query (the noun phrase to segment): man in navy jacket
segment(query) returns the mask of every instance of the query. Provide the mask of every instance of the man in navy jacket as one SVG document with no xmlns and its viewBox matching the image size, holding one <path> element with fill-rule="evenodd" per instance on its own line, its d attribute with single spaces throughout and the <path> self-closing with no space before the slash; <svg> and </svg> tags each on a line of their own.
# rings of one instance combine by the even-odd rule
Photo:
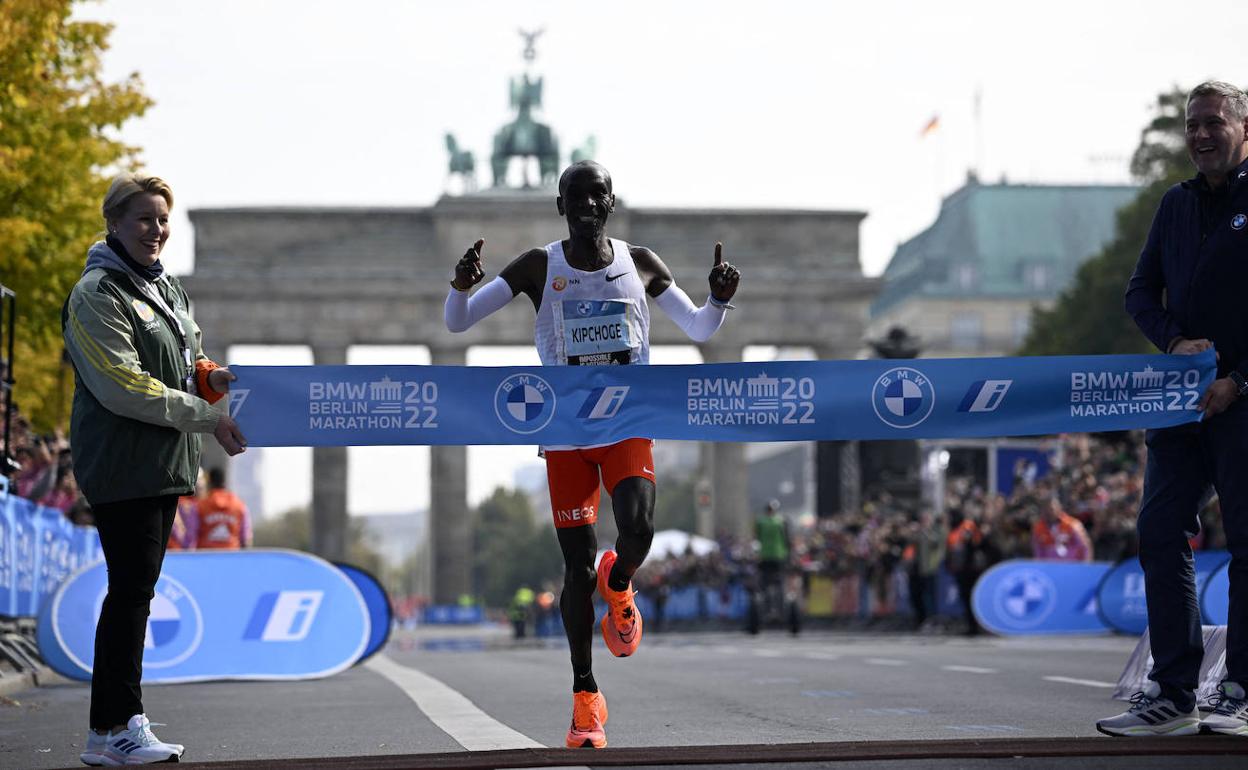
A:
<svg viewBox="0 0 1248 770">
<path fill-rule="evenodd" d="M 1096 723 L 1099 731 L 1118 736 L 1195 733 L 1199 731 L 1248 735 L 1248 460 L 1248 168 L 1248 95 L 1231 84 L 1211 80 L 1190 91 L 1186 109 L 1185 142 L 1198 175 L 1166 191 L 1124 297 L 1126 308 L 1145 335 L 1163 352 L 1189 355 L 1213 348 L 1218 356 L 1218 376 L 1198 402 L 1204 416 L 1200 423 L 1149 431 L 1145 483 L 1138 523 L 1141 564 L 1144 570 L 1153 665 L 1148 688 L 1134 696 L 1131 710 Z M 1227 675 L 1212 700 L 1216 709 L 1202 720 L 1195 699 L 1204 647 L 1189 538 L 1199 530 L 1198 509 L 1211 484 L 1217 490 L 1229 551 L 1230 602 L 1226 650 Z"/>
</svg>

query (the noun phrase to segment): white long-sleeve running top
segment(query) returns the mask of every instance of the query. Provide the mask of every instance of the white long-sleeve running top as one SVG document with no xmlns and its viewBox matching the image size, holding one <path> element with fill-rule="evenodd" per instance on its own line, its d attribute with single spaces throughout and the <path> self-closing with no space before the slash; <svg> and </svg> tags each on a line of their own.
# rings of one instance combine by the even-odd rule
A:
<svg viewBox="0 0 1248 770">
<path fill-rule="evenodd" d="M 535 344 L 543 365 L 646 364 L 649 359 L 649 312 L 644 289 L 627 243 L 611 238 L 614 255 L 612 264 L 598 271 L 583 271 L 568 265 L 559 240 L 545 246 L 547 258 L 546 280 L 535 324 Z M 462 332 L 506 305 L 514 297 L 510 286 L 498 276 L 473 294 L 450 288 L 443 315 L 449 331 Z M 674 282 L 654 301 L 694 342 L 707 341 L 720 328 L 727 308 L 709 300 L 699 309 Z"/>
</svg>

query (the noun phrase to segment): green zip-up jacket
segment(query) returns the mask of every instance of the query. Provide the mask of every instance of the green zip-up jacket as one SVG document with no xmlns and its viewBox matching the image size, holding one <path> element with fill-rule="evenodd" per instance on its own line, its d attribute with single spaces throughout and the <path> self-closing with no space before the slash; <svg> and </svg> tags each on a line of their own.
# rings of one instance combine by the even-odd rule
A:
<svg viewBox="0 0 1248 770">
<path fill-rule="evenodd" d="M 189 315 L 187 296 L 177 280 L 165 275 L 152 282 L 132 272 L 104 242 L 92 245 L 84 274 L 72 290 L 62 312 L 63 337 L 76 374 L 71 423 L 71 441 L 74 473 L 84 496 L 93 504 L 172 494 L 192 493 L 199 465 L 203 433 L 212 433 L 220 414 L 194 392 L 193 361 L 203 358 L 199 329 Z"/>
</svg>

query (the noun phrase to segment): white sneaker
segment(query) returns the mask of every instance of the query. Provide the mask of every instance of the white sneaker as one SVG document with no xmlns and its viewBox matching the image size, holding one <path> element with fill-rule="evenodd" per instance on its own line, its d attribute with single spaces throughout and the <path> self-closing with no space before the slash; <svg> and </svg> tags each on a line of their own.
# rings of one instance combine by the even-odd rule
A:
<svg viewBox="0 0 1248 770">
<path fill-rule="evenodd" d="M 1248 736 L 1248 694 L 1240 684 L 1229 681 L 1224 681 L 1218 685 L 1218 691 L 1210 700 L 1215 710 L 1200 723 L 1201 732 L 1211 732 L 1232 735 Z"/>
<path fill-rule="evenodd" d="M 1200 716 L 1195 704 L 1188 712 L 1181 711 L 1170 699 L 1160 697 L 1160 685 L 1151 681 L 1145 690 L 1135 693 L 1131 698 L 1132 706 L 1125 712 L 1114 717 L 1099 720 L 1096 724 L 1096 729 L 1104 734 L 1119 737 L 1158 735 L 1193 735 L 1200 731 Z"/>
<path fill-rule="evenodd" d="M 186 750 L 182 745 L 162 742 L 152 732 L 150 722 L 144 714 L 135 714 L 128 722 L 127 729 L 106 737 L 104 748 L 100 755 L 104 766 L 134 765 L 165 762 L 177 762 Z"/>
<path fill-rule="evenodd" d="M 106 747 L 108 735 L 99 733 L 89 728 L 85 749 L 80 755 L 80 760 L 85 764 L 91 766 L 113 766 L 104 758 L 104 752 Z"/>
</svg>

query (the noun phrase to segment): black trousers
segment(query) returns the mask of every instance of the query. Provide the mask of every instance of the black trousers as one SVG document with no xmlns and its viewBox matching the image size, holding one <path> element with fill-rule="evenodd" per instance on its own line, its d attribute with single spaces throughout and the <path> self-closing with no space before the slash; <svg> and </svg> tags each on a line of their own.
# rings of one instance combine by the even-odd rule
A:
<svg viewBox="0 0 1248 770">
<path fill-rule="evenodd" d="M 1226 654 L 1229 681 L 1248 683 L 1248 559 L 1248 443 L 1248 403 L 1236 402 L 1227 411 L 1201 423 L 1146 432 L 1148 452 L 1142 503 L 1137 526 L 1139 534 L 1139 559 L 1144 571 L 1150 636 L 1154 665 L 1149 677 L 1161 685 L 1162 694 L 1183 708 L 1191 707 L 1204 651 L 1198 598 L 1196 594 L 1193 558 L 1187 539 L 1199 530 L 1197 505 L 1211 484 L 1219 494 L 1221 513 L 1231 561 L 1229 567 L 1230 586 Z"/>
<path fill-rule="evenodd" d="M 96 632 L 90 708 L 90 728 L 102 731 L 125 723 L 135 714 L 143 713 L 141 684 L 142 662 L 148 615 L 176 512 L 177 494 L 115 502 L 92 506 L 107 568 L 108 586 Z"/>
</svg>

